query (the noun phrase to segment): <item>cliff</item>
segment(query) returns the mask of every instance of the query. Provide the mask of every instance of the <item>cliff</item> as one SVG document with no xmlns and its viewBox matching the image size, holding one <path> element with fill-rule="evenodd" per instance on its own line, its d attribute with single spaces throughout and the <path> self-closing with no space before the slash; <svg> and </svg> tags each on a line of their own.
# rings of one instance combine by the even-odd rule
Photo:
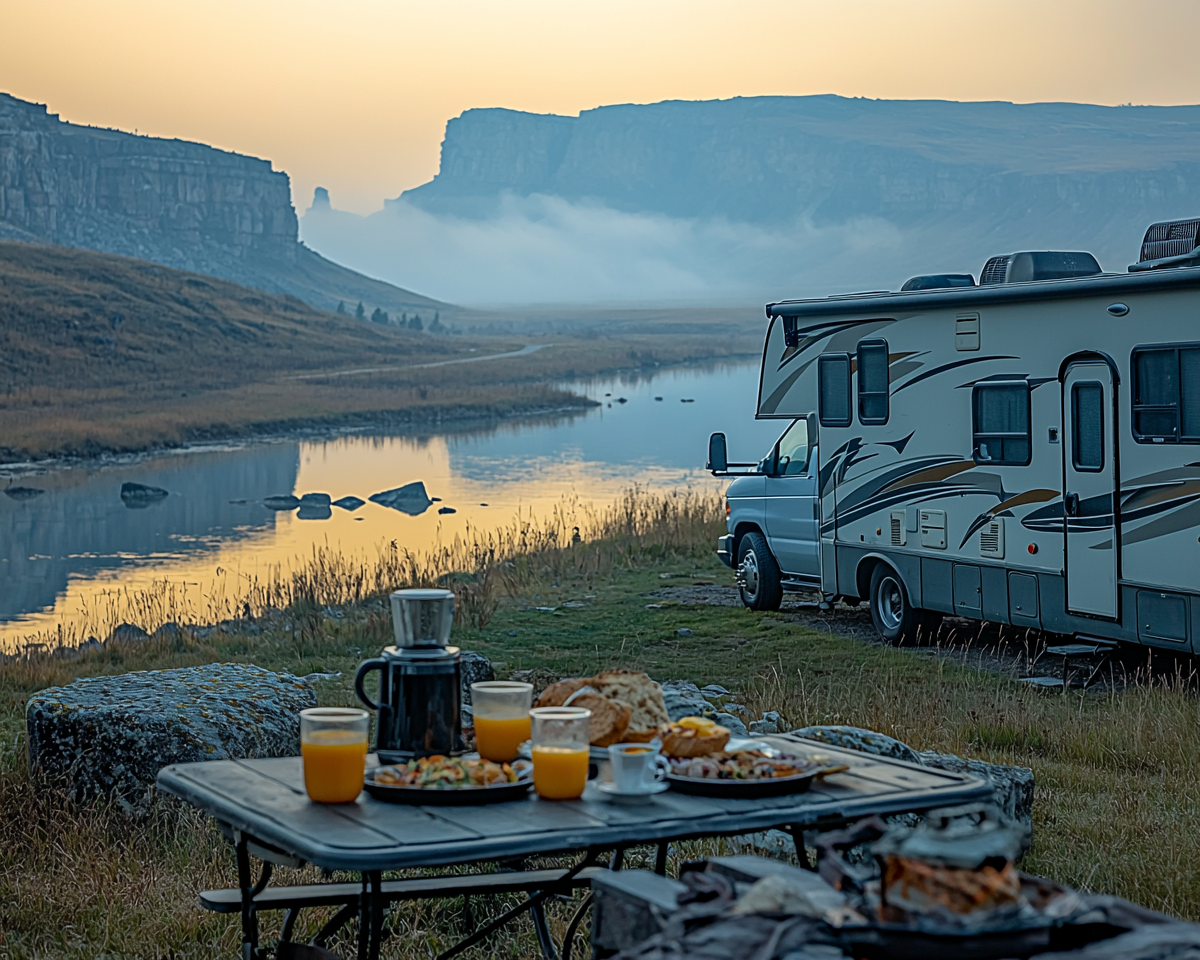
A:
<svg viewBox="0 0 1200 960">
<path fill-rule="evenodd" d="M 537 115 L 502 109 L 469 110 L 447 123 L 439 173 L 431 182 L 404 193 L 403 200 L 431 212 L 471 216 L 487 215 L 505 192 L 521 196 L 544 194 L 603 204 L 614 209 L 782 227 L 803 220 L 819 226 L 867 217 L 884 219 L 903 229 L 929 227 L 983 237 L 989 249 L 1039 242 L 1049 245 L 1089 243 L 1103 259 L 1135 257 L 1142 230 L 1153 219 L 1194 214 L 1200 207 L 1200 107 L 1111 107 L 1063 103 L 1036 104 L 888 101 L 812 96 L 606 106 L 571 117 Z"/>
<path fill-rule="evenodd" d="M 298 242 L 298 222 L 291 200 L 289 178 L 268 161 L 179 140 L 167 140 L 66 123 L 41 106 L 0 93 L 0 239 L 48 243 L 118 254 L 213 276 L 274 293 L 291 294 L 321 309 L 334 309 L 340 300 L 395 312 L 437 309 L 451 317 L 453 307 L 361 275 L 326 260 Z"/>
</svg>

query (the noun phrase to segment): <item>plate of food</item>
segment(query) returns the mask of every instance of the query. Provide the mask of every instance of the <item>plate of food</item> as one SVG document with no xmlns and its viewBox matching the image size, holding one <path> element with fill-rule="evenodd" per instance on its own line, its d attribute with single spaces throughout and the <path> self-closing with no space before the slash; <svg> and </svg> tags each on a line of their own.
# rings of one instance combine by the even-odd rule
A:
<svg viewBox="0 0 1200 960">
<path fill-rule="evenodd" d="M 457 805 L 491 803 L 523 799 L 533 783 L 533 768 L 529 761 L 519 759 L 511 763 L 498 763 L 482 759 L 475 754 L 462 757 L 435 756 L 370 769 L 365 775 L 364 788 L 372 797 L 387 802 L 420 805 Z"/>
<path fill-rule="evenodd" d="M 835 765 L 828 758 L 788 752 L 759 744 L 731 744 L 729 730 L 706 718 L 687 717 L 659 729 L 664 751 L 669 763 L 667 781 L 677 792 L 697 795 L 733 798 L 757 798 L 805 792 L 816 778 L 849 769 L 844 765 Z"/>
</svg>

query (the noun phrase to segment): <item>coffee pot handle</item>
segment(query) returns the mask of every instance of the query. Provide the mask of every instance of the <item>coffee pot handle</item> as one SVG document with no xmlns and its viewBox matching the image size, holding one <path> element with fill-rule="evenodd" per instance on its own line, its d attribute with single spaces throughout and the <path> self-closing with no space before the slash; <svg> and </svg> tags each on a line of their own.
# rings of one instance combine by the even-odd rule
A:
<svg viewBox="0 0 1200 960">
<path fill-rule="evenodd" d="M 361 702 L 369 708 L 377 711 L 381 709 L 380 705 L 374 702 L 369 698 L 364 689 L 364 680 L 369 673 L 375 670 L 383 671 L 387 667 L 387 663 L 382 659 L 373 659 L 362 662 L 355 677 L 355 691 Z"/>
</svg>

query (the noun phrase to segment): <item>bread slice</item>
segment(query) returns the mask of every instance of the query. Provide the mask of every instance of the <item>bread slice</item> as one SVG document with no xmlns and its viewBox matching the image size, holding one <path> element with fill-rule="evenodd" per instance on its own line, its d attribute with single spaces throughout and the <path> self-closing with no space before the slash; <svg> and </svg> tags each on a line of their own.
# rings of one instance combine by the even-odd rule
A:
<svg viewBox="0 0 1200 960">
<path fill-rule="evenodd" d="M 589 727 L 589 740 L 592 746 L 604 747 L 621 742 L 627 730 L 632 713 L 631 709 L 625 705 L 596 693 L 584 693 L 579 695 L 572 701 L 571 706 L 590 710 Z"/>
<path fill-rule="evenodd" d="M 707 756 L 724 751 L 730 737 L 730 730 L 704 718 L 687 717 L 676 723 L 670 723 L 662 726 L 659 732 L 663 745 L 662 752 L 671 757 L 690 758 Z"/>
<path fill-rule="evenodd" d="M 568 698 L 583 687 L 594 684 L 593 678 L 568 678 L 549 685 L 539 696 L 534 704 L 537 708 L 563 706 Z"/>
<path fill-rule="evenodd" d="M 625 734 L 625 742 L 648 742 L 655 738 L 661 725 L 670 722 L 660 686 L 644 673 L 625 669 L 604 670 L 591 680 L 590 684 L 606 697 L 624 704 L 631 709 L 632 716 Z"/>
</svg>

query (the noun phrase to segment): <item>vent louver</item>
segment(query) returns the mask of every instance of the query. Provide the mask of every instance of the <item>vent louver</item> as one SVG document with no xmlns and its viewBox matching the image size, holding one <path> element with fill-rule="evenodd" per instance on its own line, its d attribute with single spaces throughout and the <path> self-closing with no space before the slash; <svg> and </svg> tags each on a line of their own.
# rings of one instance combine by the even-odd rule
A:
<svg viewBox="0 0 1200 960">
<path fill-rule="evenodd" d="M 1200 246 L 1200 218 L 1152 224 L 1147 230 L 1141 248 L 1139 264 L 1171 258 L 1188 256 Z"/>
<path fill-rule="evenodd" d="M 1004 283 L 1006 279 L 1007 267 L 1010 257 L 1005 255 L 990 258 L 986 263 L 980 274 L 979 285 Z"/>
</svg>

